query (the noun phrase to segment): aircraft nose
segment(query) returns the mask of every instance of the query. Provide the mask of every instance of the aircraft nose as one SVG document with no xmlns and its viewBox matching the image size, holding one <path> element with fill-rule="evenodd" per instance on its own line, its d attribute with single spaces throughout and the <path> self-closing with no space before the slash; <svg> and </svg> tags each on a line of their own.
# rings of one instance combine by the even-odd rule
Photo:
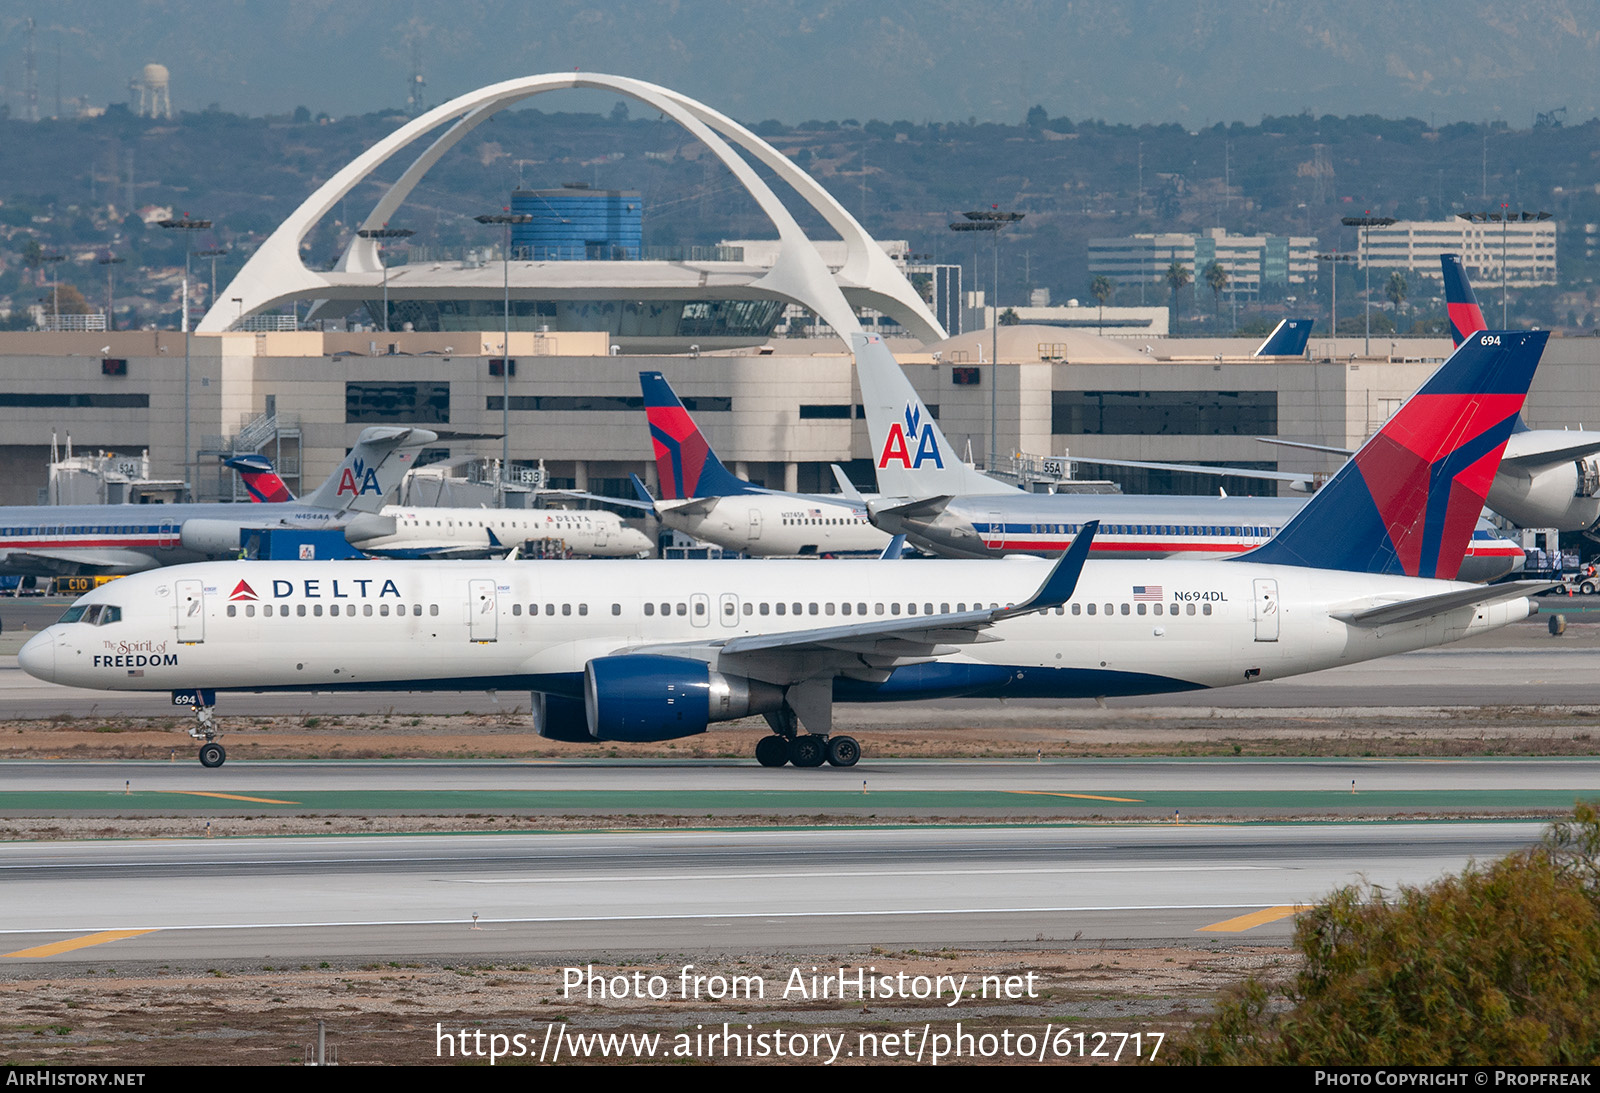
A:
<svg viewBox="0 0 1600 1093">
<path fill-rule="evenodd" d="M 18 652 L 18 665 L 29 675 L 44 681 L 54 681 L 56 661 L 56 646 L 54 633 L 47 631 L 39 634 L 28 641 Z"/>
</svg>

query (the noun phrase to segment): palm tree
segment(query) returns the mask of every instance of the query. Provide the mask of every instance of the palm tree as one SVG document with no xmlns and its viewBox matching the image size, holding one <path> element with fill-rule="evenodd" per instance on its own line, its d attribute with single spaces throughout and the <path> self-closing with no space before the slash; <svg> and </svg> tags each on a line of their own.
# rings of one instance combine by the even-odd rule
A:
<svg viewBox="0 0 1600 1093">
<path fill-rule="evenodd" d="M 1099 317 L 1100 333 L 1103 333 L 1103 310 L 1107 300 L 1112 297 L 1115 291 L 1115 282 L 1110 278 L 1104 275 L 1098 275 L 1091 281 L 1090 292 L 1097 300 L 1099 304 Z"/>
<path fill-rule="evenodd" d="M 1402 271 L 1393 271 L 1386 287 L 1386 294 L 1394 306 L 1395 312 L 1395 325 L 1398 330 L 1399 308 L 1408 296 L 1408 283 Z"/>
<path fill-rule="evenodd" d="M 1214 260 L 1203 270 L 1202 275 L 1205 281 L 1214 293 L 1214 314 L 1220 314 L 1220 294 L 1228 286 L 1229 276 L 1226 270 L 1219 261 Z"/>
<path fill-rule="evenodd" d="M 1180 261 L 1174 260 L 1166 271 L 1165 279 L 1171 289 L 1173 327 L 1175 332 L 1178 325 L 1177 293 L 1191 282 L 1190 271 L 1182 265 Z"/>
</svg>

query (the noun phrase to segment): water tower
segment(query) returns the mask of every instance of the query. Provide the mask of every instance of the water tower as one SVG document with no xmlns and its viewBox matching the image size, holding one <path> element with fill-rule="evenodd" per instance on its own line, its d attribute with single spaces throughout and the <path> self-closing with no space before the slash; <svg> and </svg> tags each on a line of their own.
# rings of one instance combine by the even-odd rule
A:
<svg viewBox="0 0 1600 1093">
<path fill-rule="evenodd" d="M 138 93 L 138 116 L 171 120 L 172 114 L 170 99 L 170 76 L 167 68 L 162 64 L 151 63 L 144 66 L 139 77 L 132 81 L 130 89 Z"/>
</svg>

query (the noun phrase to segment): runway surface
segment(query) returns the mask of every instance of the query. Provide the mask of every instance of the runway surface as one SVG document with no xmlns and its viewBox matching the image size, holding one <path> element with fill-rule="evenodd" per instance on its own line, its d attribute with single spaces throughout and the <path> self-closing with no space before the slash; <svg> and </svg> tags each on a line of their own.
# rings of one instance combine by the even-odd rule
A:
<svg viewBox="0 0 1600 1093">
<path fill-rule="evenodd" d="M 1290 934 L 1292 910 L 1360 877 L 1385 886 L 1420 883 L 1532 843 L 1542 828 L 1527 823 L 1242 825 L 1238 826 L 906 828 L 151 841 L 0 845 L 0 965 L 249 959 L 373 958 L 770 950 L 795 947 L 966 946 L 1105 940 L 1281 940 Z"/>
</svg>

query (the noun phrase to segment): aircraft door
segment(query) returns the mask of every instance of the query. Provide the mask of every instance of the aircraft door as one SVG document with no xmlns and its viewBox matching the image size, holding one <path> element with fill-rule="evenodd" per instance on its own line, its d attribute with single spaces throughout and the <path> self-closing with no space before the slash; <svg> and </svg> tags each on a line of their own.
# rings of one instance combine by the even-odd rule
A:
<svg viewBox="0 0 1600 1093">
<path fill-rule="evenodd" d="M 748 511 L 749 519 L 749 526 L 748 530 L 749 540 L 753 543 L 760 541 L 762 529 L 762 517 L 760 509 L 751 507 Z"/>
<path fill-rule="evenodd" d="M 607 540 L 607 527 L 604 521 L 600 520 L 591 520 L 590 522 L 595 532 L 595 544 L 597 548 L 606 546 Z"/>
<path fill-rule="evenodd" d="M 169 521 L 165 521 L 159 525 L 157 547 L 170 549 L 179 546 L 181 539 L 181 532 L 179 526 Z"/>
<path fill-rule="evenodd" d="M 992 550 L 1003 550 L 1005 545 L 1005 527 L 1003 514 L 996 511 L 988 513 L 988 530 L 981 536 L 987 547 Z"/>
<path fill-rule="evenodd" d="M 693 594 L 690 599 L 690 612 L 691 622 L 694 627 L 707 627 L 710 621 L 709 614 L 710 610 L 708 596 L 704 594 Z"/>
<path fill-rule="evenodd" d="M 1256 579 L 1254 583 L 1254 606 L 1255 642 L 1277 642 L 1279 635 L 1279 598 L 1277 582 L 1271 579 Z"/>
<path fill-rule="evenodd" d="M 473 642 L 492 642 L 497 640 L 498 611 L 495 581 L 488 579 L 469 580 L 469 640 Z"/>
<path fill-rule="evenodd" d="M 176 629 L 177 641 L 181 643 L 202 643 L 204 639 L 205 620 L 204 615 L 205 606 L 202 581 L 196 580 L 178 580 L 175 587 Z"/>
<path fill-rule="evenodd" d="M 725 593 L 720 596 L 718 616 L 722 626 L 726 628 L 738 627 L 739 621 L 740 601 L 738 595 Z"/>
</svg>

